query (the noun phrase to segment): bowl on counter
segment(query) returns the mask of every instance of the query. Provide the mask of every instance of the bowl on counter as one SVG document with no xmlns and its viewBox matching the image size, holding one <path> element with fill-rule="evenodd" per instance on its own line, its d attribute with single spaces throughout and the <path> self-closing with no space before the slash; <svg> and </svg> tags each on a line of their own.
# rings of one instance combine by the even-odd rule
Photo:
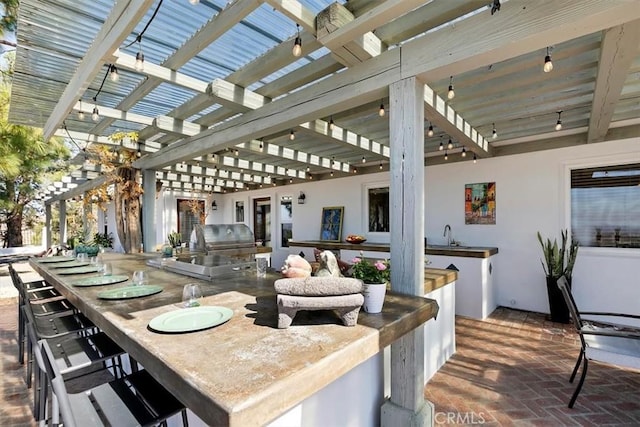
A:
<svg viewBox="0 0 640 427">
<path fill-rule="evenodd" d="M 354 244 L 358 244 L 362 243 L 366 241 L 366 238 L 362 236 L 358 235 L 348 235 L 345 240 L 346 242 Z"/>
</svg>

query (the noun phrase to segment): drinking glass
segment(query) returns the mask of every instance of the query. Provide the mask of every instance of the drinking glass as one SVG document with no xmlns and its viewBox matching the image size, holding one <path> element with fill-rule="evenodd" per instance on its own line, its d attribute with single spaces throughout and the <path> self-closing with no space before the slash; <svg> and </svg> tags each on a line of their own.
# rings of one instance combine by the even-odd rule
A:
<svg viewBox="0 0 640 427">
<path fill-rule="evenodd" d="M 261 277 L 262 278 L 266 277 L 267 270 L 268 266 L 268 260 L 265 258 L 256 258 L 256 265 L 257 277 Z"/>
<path fill-rule="evenodd" d="M 102 274 L 105 276 L 111 276 L 112 274 L 112 268 L 111 264 L 107 262 L 108 263 L 104 263 L 102 269 Z"/>
<path fill-rule="evenodd" d="M 135 285 L 139 286 L 143 285 L 147 285 L 149 281 L 149 276 L 147 271 L 145 270 L 138 270 L 133 272 L 132 281 Z"/>
<path fill-rule="evenodd" d="M 182 300 L 184 307 L 196 307 L 201 305 L 199 301 L 202 297 L 202 293 L 199 284 L 190 283 L 185 285 L 183 289 L 183 293 Z"/>
</svg>

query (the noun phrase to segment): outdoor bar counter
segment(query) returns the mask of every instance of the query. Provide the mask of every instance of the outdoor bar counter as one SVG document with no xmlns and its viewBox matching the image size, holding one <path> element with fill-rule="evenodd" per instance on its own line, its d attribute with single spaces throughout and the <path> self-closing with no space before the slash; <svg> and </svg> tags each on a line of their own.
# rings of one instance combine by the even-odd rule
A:
<svg viewBox="0 0 640 427">
<path fill-rule="evenodd" d="M 371 360 L 381 360 L 382 349 L 435 316 L 438 311 L 438 304 L 432 299 L 387 293 L 382 314 L 360 313 L 357 326 L 347 328 L 330 312 L 300 312 L 289 329 L 277 329 L 278 316 L 273 283 L 281 275 L 273 273 L 262 279 L 246 273 L 238 277 L 207 282 L 147 266 L 148 255 L 107 253 L 100 255 L 113 266 L 113 273 L 131 276 L 134 270 L 147 269 L 150 273 L 150 283 L 162 286 L 163 292 L 150 296 L 125 300 L 102 300 L 97 298 L 98 291 L 131 285 L 131 281 L 106 286 L 74 287 L 70 283 L 96 273 L 80 275 L 59 275 L 53 264 L 41 264 L 33 257 L 29 263 L 39 273 L 166 387 L 206 424 L 217 426 L 251 426 L 268 424 L 333 383 L 352 374 Z M 151 331 L 147 326 L 150 320 L 163 313 L 180 309 L 183 284 L 200 283 L 204 296 L 201 304 L 227 307 L 234 311 L 230 321 L 216 327 L 197 332 L 178 334 L 162 334 Z M 363 420 L 378 419 L 382 385 L 375 384 L 372 392 L 367 384 L 360 384 L 349 381 L 356 394 L 351 396 L 333 396 L 348 405 L 363 406 L 362 400 L 370 400 L 368 414 L 355 414 Z M 373 365 L 374 381 L 382 377 L 381 362 Z M 334 411 L 335 408 L 318 408 L 317 413 Z M 356 379 L 363 379 L 362 372 Z"/>
</svg>

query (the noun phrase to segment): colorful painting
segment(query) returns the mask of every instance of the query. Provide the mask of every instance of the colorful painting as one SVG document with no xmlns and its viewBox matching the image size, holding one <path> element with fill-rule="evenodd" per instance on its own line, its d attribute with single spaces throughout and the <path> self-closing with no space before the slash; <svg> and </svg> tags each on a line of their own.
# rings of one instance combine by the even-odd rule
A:
<svg viewBox="0 0 640 427">
<path fill-rule="evenodd" d="M 496 199 L 495 197 L 496 185 L 494 181 L 489 183 L 477 183 L 465 185 L 465 224 L 496 224 Z"/>
<path fill-rule="evenodd" d="M 324 207 L 322 211 L 321 232 L 320 240 L 327 241 L 333 241 L 340 242 L 341 240 L 343 216 L 344 212 L 344 207 Z"/>
</svg>

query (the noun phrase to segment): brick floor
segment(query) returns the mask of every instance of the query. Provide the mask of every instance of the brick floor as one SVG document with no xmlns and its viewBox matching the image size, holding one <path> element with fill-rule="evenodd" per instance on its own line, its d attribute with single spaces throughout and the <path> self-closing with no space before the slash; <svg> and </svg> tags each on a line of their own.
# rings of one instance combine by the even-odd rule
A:
<svg viewBox="0 0 640 427">
<path fill-rule="evenodd" d="M 566 406 L 575 387 L 567 382 L 579 350 L 575 334 L 569 326 L 547 322 L 541 314 L 500 308 L 485 321 L 457 318 L 457 352 L 426 386 L 424 395 L 435 405 L 436 425 L 534 426 L 640 426 L 640 372 L 592 362 L 583 390 L 572 410 Z M 17 300 L 13 298 L 0 298 L 0 371 L 2 375 L 0 402 L 0 426 L 34 426 L 31 413 L 32 396 L 24 384 L 24 367 L 17 363 Z"/>
<path fill-rule="evenodd" d="M 546 321 L 543 314 L 499 308 L 485 322 L 457 317 L 456 324 L 457 352 L 431 380 L 425 388 L 425 397 L 435 405 L 435 425 L 540 426 L 640 426 L 640 372 L 593 362 L 589 363 L 589 370 L 581 393 L 573 409 L 566 407 L 575 388 L 568 380 L 579 352 L 579 343 L 572 327 Z"/>
</svg>

